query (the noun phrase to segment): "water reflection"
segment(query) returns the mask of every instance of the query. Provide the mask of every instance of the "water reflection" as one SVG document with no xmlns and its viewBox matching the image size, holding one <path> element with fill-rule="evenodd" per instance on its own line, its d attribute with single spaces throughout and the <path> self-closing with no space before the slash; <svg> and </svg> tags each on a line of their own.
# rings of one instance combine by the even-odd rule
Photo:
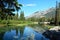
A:
<svg viewBox="0 0 60 40">
<path fill-rule="evenodd" d="M 3 37 L 3 40 L 49 40 L 46 38 L 41 34 L 36 32 L 31 28 L 29 27 L 23 27 L 22 29 L 18 28 L 12 29 L 10 31 L 6 31 Z"/>
<path fill-rule="evenodd" d="M 0 40 L 3 40 L 3 37 L 5 32 L 1 32 L 0 35 Z"/>
</svg>

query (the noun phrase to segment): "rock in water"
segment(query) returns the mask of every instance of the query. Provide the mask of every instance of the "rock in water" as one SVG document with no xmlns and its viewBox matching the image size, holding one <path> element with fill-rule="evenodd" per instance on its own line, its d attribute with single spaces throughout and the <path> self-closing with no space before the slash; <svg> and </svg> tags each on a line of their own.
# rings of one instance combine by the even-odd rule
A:
<svg viewBox="0 0 60 40">
<path fill-rule="evenodd" d="M 57 27 L 54 27 L 48 30 L 53 30 L 57 31 L 60 30 L 60 27 L 59 26 L 55 26 Z"/>
<path fill-rule="evenodd" d="M 48 30 L 46 30 L 43 34 L 45 37 L 50 39 L 51 40 L 60 40 L 60 27 L 59 26 L 55 26 L 57 27 L 54 27 Z"/>
</svg>

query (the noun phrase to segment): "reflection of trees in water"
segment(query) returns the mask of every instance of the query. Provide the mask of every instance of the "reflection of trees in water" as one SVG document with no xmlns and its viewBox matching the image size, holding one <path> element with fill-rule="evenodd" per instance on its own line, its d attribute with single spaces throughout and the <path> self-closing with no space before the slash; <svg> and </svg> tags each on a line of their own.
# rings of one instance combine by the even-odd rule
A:
<svg viewBox="0 0 60 40">
<path fill-rule="evenodd" d="M 18 28 L 16 26 L 15 30 L 16 28 L 16 37 L 18 34 Z"/>
<path fill-rule="evenodd" d="M 1 32 L 0 35 L 0 40 L 3 40 L 3 37 L 5 32 Z"/>
<path fill-rule="evenodd" d="M 16 36 L 18 36 L 18 31 L 21 31 L 20 32 L 20 40 L 22 38 L 25 26 L 20 26 L 15 28 L 16 30 Z M 19 29 L 20 30 L 18 30 L 18 29 Z"/>
<path fill-rule="evenodd" d="M 11 31 L 11 28 L 9 27 L 1 27 L 0 30 L 0 40 L 3 40 L 3 35 L 4 37 L 5 32 L 10 31 Z"/>
<path fill-rule="evenodd" d="M 21 26 L 20 29 L 20 37 L 24 36 L 23 35 L 23 31 L 24 33 L 25 26 Z"/>
<path fill-rule="evenodd" d="M 20 36 L 22 37 L 23 36 L 24 28 L 25 28 L 25 26 L 14 27 L 12 26 L 12 27 L 9 26 L 9 27 L 2 27 L 2 28 L 0 28 L 0 40 L 3 40 L 4 33 L 8 31 L 11 31 L 11 29 L 16 30 L 16 36 L 18 36 L 18 31 L 20 31 Z M 19 29 L 19 30 L 18 29 Z"/>
<path fill-rule="evenodd" d="M 17 27 L 13 28 L 16 30 L 16 35 L 14 36 L 14 40 L 18 40 L 19 36 L 18 35 L 18 28 Z"/>
</svg>

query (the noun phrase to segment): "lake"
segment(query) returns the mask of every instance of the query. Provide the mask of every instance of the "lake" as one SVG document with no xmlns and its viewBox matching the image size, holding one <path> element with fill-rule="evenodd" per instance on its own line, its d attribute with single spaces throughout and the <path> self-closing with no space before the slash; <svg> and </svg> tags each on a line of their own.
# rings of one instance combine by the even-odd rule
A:
<svg viewBox="0 0 60 40">
<path fill-rule="evenodd" d="M 36 25 L 35 26 L 29 25 L 29 26 L 18 26 L 18 27 L 16 27 L 14 26 L 14 27 L 12 26 L 10 27 L 10 26 L 7 26 L 7 27 L 0 27 L 0 40 L 50 40 L 44 37 L 42 34 L 43 28 L 40 27 Z M 40 31 L 38 32 L 35 29 L 38 29 Z M 39 29 L 40 29 L 40 30 Z M 40 32 L 41 31 L 41 32 Z"/>
</svg>

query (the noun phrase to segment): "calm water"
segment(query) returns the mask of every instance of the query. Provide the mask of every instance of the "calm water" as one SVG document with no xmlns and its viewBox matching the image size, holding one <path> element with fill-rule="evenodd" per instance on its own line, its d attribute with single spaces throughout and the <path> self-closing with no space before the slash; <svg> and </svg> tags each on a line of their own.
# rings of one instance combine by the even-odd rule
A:
<svg viewBox="0 0 60 40">
<path fill-rule="evenodd" d="M 4 29 L 1 29 L 0 27 L 1 32 L 0 33 L 0 40 L 49 40 L 42 35 L 42 34 L 35 31 L 30 27 L 26 26 L 20 28 L 18 27 L 14 28 L 16 27 L 12 28 L 8 27 Z"/>
</svg>

